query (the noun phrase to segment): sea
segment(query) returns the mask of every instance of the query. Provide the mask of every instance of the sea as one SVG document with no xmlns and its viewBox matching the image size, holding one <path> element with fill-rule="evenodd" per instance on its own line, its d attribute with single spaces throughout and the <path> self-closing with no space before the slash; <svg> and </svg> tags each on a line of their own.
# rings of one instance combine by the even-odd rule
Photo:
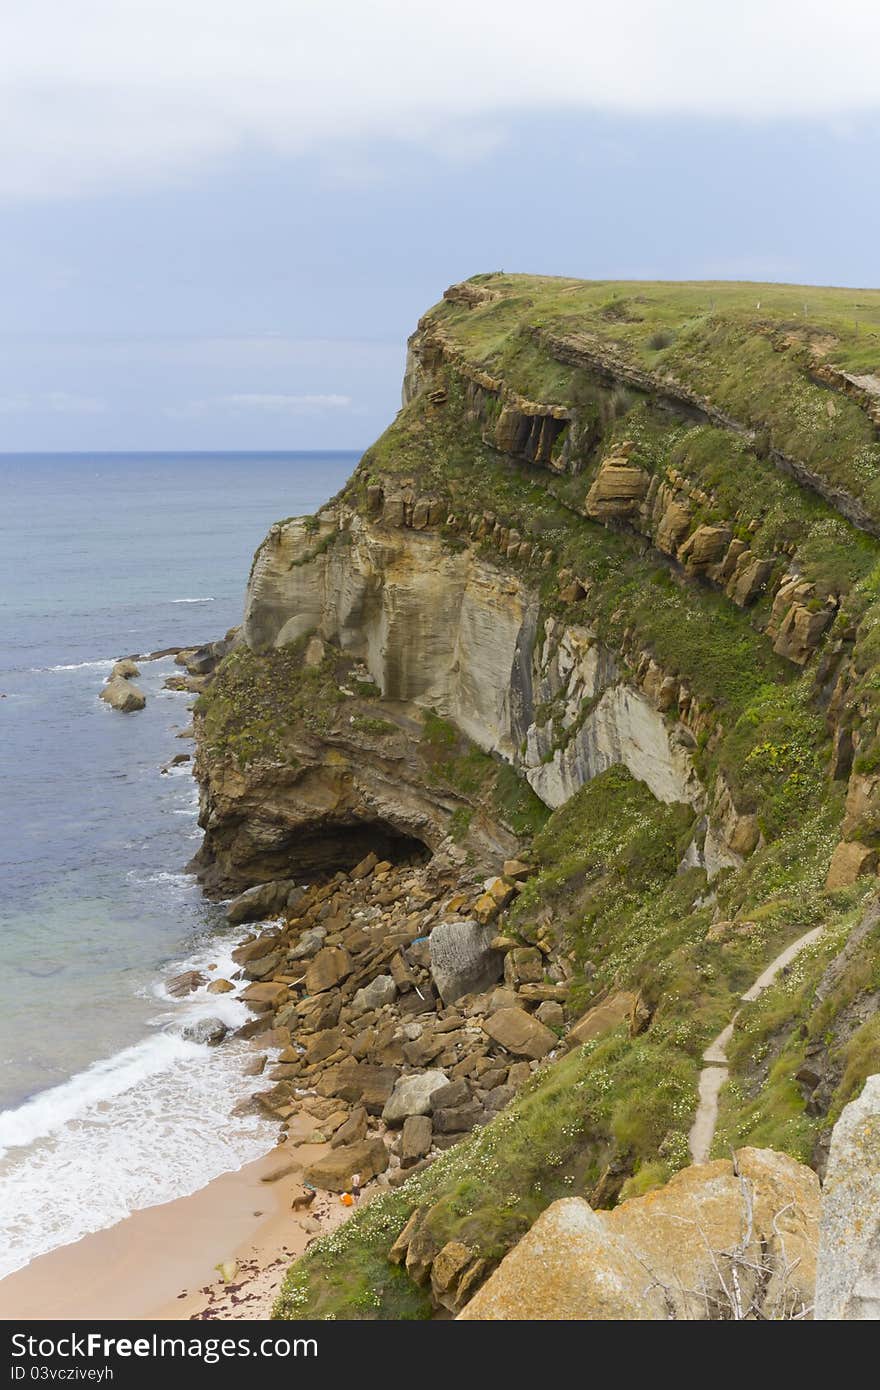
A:
<svg viewBox="0 0 880 1390">
<path fill-rule="evenodd" d="M 141 664 L 146 709 L 130 716 L 113 711 L 97 698 L 115 658 L 214 640 L 240 621 L 252 554 L 274 520 L 313 511 L 339 489 L 357 462 L 357 453 L 289 453 L 0 455 L 0 1279 L 48 1250 L 115 1223 L 135 1210 L 183 1196 L 268 1151 L 276 1129 L 262 1118 L 232 1113 L 255 1084 L 242 1073 L 248 1045 L 232 1040 L 212 1049 L 183 1038 L 182 1029 L 199 1016 L 218 1015 L 232 1028 L 248 1016 L 233 994 L 170 996 L 166 982 L 188 968 L 218 979 L 233 970 L 230 954 L 243 932 L 226 927 L 221 905 L 207 902 L 186 866 L 200 844 L 197 791 L 188 762 L 163 771 L 191 742 L 178 738 L 189 724 L 192 696 L 163 689 L 165 678 L 177 670 L 171 658 Z"/>
</svg>

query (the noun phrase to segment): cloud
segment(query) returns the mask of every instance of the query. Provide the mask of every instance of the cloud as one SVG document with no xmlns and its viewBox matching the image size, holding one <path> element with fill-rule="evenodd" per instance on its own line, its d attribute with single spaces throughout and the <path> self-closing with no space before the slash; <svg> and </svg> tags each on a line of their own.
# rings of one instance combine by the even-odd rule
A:
<svg viewBox="0 0 880 1390">
<path fill-rule="evenodd" d="M 274 393 L 234 393 L 205 399 L 192 400 L 180 406 L 168 406 L 164 413 L 172 418 L 194 418 L 220 412 L 232 413 L 254 412 L 277 415 L 314 415 L 349 409 L 352 403 L 349 396 L 337 394 L 312 394 L 294 395 Z"/>
<path fill-rule="evenodd" d="M 107 403 L 100 398 L 56 391 L 48 393 L 45 398 L 46 404 L 51 413 L 92 415 L 105 413 L 107 409 Z"/>
<path fill-rule="evenodd" d="M 387 139 L 416 146 L 435 158 L 475 157 L 497 146 L 509 115 L 581 110 L 643 115 L 689 113 L 697 117 L 844 119 L 880 109 L 877 57 L 880 46 L 880 9 L 875 0 L 739 0 L 735 6 L 696 0 L 631 0 L 623 7 L 600 0 L 509 0 L 447 0 L 443 6 L 400 0 L 145 0 L 6 0 L 0 20 L 0 79 L 5 97 L 0 139 L 0 196 L 47 198 L 122 186 L 141 187 L 217 166 L 231 156 L 258 150 L 290 155 L 319 152 L 351 174 L 370 142 Z"/>
<path fill-rule="evenodd" d="M 218 397 L 220 404 L 242 409 L 299 414 L 350 408 L 351 403 L 350 396 L 335 394 L 308 394 L 302 395 L 242 393 Z"/>
<path fill-rule="evenodd" d="M 83 415 L 103 414 L 108 410 L 107 402 L 100 398 L 59 391 L 53 391 L 36 395 L 24 394 L 0 397 L 0 414 L 41 414 L 45 413 Z"/>
</svg>

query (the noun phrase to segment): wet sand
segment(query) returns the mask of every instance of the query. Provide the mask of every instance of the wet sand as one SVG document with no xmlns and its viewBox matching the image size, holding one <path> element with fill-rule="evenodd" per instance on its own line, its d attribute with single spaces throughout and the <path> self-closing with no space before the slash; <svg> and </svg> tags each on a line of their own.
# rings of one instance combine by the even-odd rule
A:
<svg viewBox="0 0 880 1390">
<path fill-rule="evenodd" d="M 291 1193 L 300 1186 L 302 1166 L 326 1151 L 327 1145 L 284 1145 L 236 1172 L 222 1175 L 194 1194 L 134 1213 L 118 1224 L 37 1258 L 30 1265 L 0 1281 L 0 1318 L 7 1320 L 176 1319 L 203 1318 L 267 1318 L 289 1263 L 320 1232 L 336 1228 L 350 1214 L 336 1195 L 319 1192 L 306 1212 L 291 1210 Z M 263 1176 L 292 1161 L 298 1170 L 275 1181 L 263 1182 Z M 226 1284 L 215 1266 L 232 1260 L 238 1265 L 234 1277 Z"/>
</svg>

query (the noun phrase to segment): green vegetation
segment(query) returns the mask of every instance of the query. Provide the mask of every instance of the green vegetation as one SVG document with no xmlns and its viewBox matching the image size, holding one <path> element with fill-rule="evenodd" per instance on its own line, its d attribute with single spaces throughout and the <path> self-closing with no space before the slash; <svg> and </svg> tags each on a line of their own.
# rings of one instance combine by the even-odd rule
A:
<svg viewBox="0 0 880 1390">
<path fill-rule="evenodd" d="M 448 786 L 475 802 L 483 805 L 516 835 L 529 838 L 546 823 L 550 813 L 515 768 L 497 757 L 486 753 L 467 739 L 454 724 L 430 710 L 424 713 L 421 750 L 425 760 L 429 779 Z M 472 817 L 468 816 L 466 826 L 463 811 L 450 829 L 454 837 L 462 839 Z"/>
<path fill-rule="evenodd" d="M 808 1163 L 814 1160 L 817 1141 L 828 1133 L 844 1105 L 858 1093 L 867 1076 L 880 1070 L 880 1016 L 870 1002 L 880 997 L 880 924 L 875 923 L 817 1004 L 816 991 L 862 917 L 873 885 L 864 879 L 822 903 L 813 893 L 797 909 L 802 921 L 825 924 L 825 934 L 799 955 L 794 963 L 758 1001 L 743 1008 L 729 1051 L 732 1078 L 722 1092 L 715 1152 L 720 1155 L 745 1142 L 781 1149 Z M 810 1087 L 798 1084 L 797 1074 L 817 1047 L 821 1053 L 825 1092 L 821 1107 L 809 1107 L 804 1103 Z"/>
<path fill-rule="evenodd" d="M 363 459 L 348 491 L 352 501 L 358 503 L 370 479 L 397 474 L 450 496 L 450 509 L 465 516 L 490 510 L 538 544 L 552 549 L 556 560 L 549 572 L 509 561 L 541 589 L 545 610 L 566 612 L 558 597 L 557 568 L 566 567 L 593 584 L 589 604 L 589 622 L 608 644 L 619 649 L 624 631 L 631 630 L 667 671 L 686 673 L 694 691 L 713 701 L 743 705 L 768 681 L 791 679 L 791 666 L 774 654 L 746 617 L 719 594 L 680 583 L 667 567 L 650 567 L 630 539 L 576 514 L 554 494 L 555 483 L 536 470 L 504 460 L 482 440 L 477 423 L 467 414 L 461 383 L 447 376 L 447 403 L 434 411 L 419 396 L 407 407 Z M 496 552 L 486 545 L 487 557 L 496 558 Z"/>
<path fill-rule="evenodd" d="M 452 517 L 515 529 L 536 553 L 502 560 L 490 537 L 469 543 L 459 525 L 440 530 L 450 552 L 471 544 L 479 557 L 519 576 L 537 600 L 539 631 L 550 615 L 590 630 L 630 680 L 648 656 L 681 684 L 669 715 L 706 789 L 705 807 L 663 804 L 620 766 L 599 775 L 552 815 L 509 763 L 478 748 L 437 711 L 425 711 L 418 747 L 427 780 L 458 795 L 449 833 L 463 844 L 480 815 L 491 815 L 527 841 L 536 868 L 498 926 L 521 942 L 552 950 L 551 979 L 567 978 L 573 1018 L 622 990 L 637 996 L 638 1008 L 627 1021 L 538 1069 L 510 1107 L 399 1188 L 374 1200 L 334 1235 L 318 1239 L 289 1273 L 275 1312 L 286 1318 L 418 1318 L 430 1316 L 429 1297 L 388 1259 L 389 1248 L 416 1209 L 425 1238 L 437 1249 L 454 1238 L 491 1263 L 497 1261 L 552 1199 L 571 1192 L 605 1204 L 660 1184 L 685 1163 L 703 1051 L 739 1008 L 714 1153 L 745 1144 L 769 1145 L 814 1162 L 835 1117 L 880 1063 L 880 926 L 862 919 L 874 877 L 831 892 L 824 885 L 844 814 L 849 748 L 860 777 L 880 771 L 880 544 L 775 466 L 778 453 L 791 456 L 880 516 L 880 442 L 867 411 L 827 369 L 880 372 L 880 292 L 753 285 L 592 283 L 510 276 L 475 277 L 494 297 L 472 306 L 447 299 L 428 316 L 454 351 L 362 460 L 344 495 L 366 513 L 368 486 L 393 484 L 442 499 Z M 805 599 L 806 613 L 841 608 L 805 670 L 776 655 L 765 632 L 772 601 L 761 593 L 748 611 L 659 553 L 627 522 L 594 523 L 583 512 L 600 461 L 622 442 L 652 483 L 686 483 L 692 525 L 721 526 L 772 567 L 770 591 L 787 571 L 816 587 Z M 547 335 L 577 339 L 638 369 L 673 377 L 746 428 L 745 433 L 685 417 L 644 393 L 559 362 Z M 229 665 L 208 700 L 209 732 L 242 758 L 278 738 L 275 718 L 306 717 L 302 685 L 284 693 L 284 708 L 262 710 L 262 674 L 246 671 L 259 696 L 252 705 Z M 556 441 L 550 470 L 505 457 L 491 443 L 508 393 L 573 409 L 574 420 Z M 718 825 L 720 792 L 748 822 L 758 847 L 708 880 L 693 852 Z M 752 1005 L 740 996 L 784 947 L 818 925 L 824 934 Z M 537 693 L 536 723 L 552 722 L 557 747 L 594 709 L 589 698 L 562 722 L 563 694 L 549 681 Z M 880 845 L 880 794 L 867 791 L 847 823 L 846 837 Z M 381 737 L 386 721 L 359 710 L 355 727 Z M 455 366 L 455 350 L 504 389 Z M 336 690 L 312 717 L 333 720 Z"/>
<path fill-rule="evenodd" d="M 687 1135 L 693 1116 L 702 1050 L 735 1011 L 739 996 L 783 946 L 820 921 L 828 921 L 828 944 L 799 958 L 797 968 L 755 1006 L 732 1051 L 733 1081 L 727 1089 L 717 1151 L 731 1143 L 768 1143 L 807 1158 L 823 1122 L 809 1115 L 793 1075 L 803 1050 L 795 1025 L 815 983 L 814 962 L 827 963 L 857 917 L 867 886 L 828 896 L 822 887 L 831 850 L 833 818 L 821 803 L 718 886 L 718 909 L 731 917 L 717 925 L 703 870 L 676 871 L 694 824 L 690 808 L 663 805 L 622 769 L 613 768 L 583 788 L 550 819 L 533 844 L 538 869 L 509 914 L 508 929 L 525 941 L 535 940 L 547 924 L 573 968 L 575 1012 L 616 989 L 637 990 L 651 1016 L 647 1031 L 633 1037 L 625 1024 L 541 1068 L 508 1109 L 393 1193 L 380 1196 L 336 1233 L 318 1240 L 291 1269 L 276 1309 L 276 1317 L 429 1317 L 427 1297 L 387 1257 L 388 1250 L 417 1206 L 434 1246 L 456 1238 L 490 1261 L 497 1261 L 548 1204 L 562 1194 L 591 1195 L 607 1169 L 627 1175 L 621 1198 L 662 1183 L 688 1160 Z M 846 1075 L 833 1110 L 877 1061 L 878 1031 L 873 1023 L 842 1044 Z M 762 1058 L 760 1040 L 783 1025 L 788 1028 L 775 1070 L 755 1101 L 745 1098 L 740 1073 Z M 848 978 L 850 1000 L 867 986 L 863 971 Z M 442 722 L 431 722 L 432 736 L 448 748 Z M 825 1026 L 829 1004 L 816 1017 L 815 1030 Z M 869 956 L 876 975 L 880 949 Z"/>
<path fill-rule="evenodd" d="M 431 311 L 430 318 L 482 369 L 501 376 L 522 395 L 561 404 L 572 400 L 571 368 L 562 369 L 538 338 L 541 331 L 564 336 L 585 336 L 590 345 L 613 350 L 640 368 L 673 377 L 746 426 L 766 436 L 769 445 L 821 472 L 831 482 L 849 489 L 880 517 L 880 445 L 866 413 L 855 401 L 815 379 L 815 368 L 825 364 L 854 373 L 880 373 L 880 291 L 723 282 L 681 283 L 583 281 L 501 274 L 476 276 L 472 281 L 498 297 L 476 307 L 445 299 Z"/>
<path fill-rule="evenodd" d="M 243 645 L 224 659 L 210 688 L 196 701 L 196 712 L 203 716 L 204 744 L 212 756 L 233 756 L 242 768 L 258 760 L 289 760 L 288 736 L 301 723 L 315 733 L 326 733 L 342 698 L 331 659 L 325 659 L 318 668 L 304 665 L 303 657 L 308 635 L 296 641 L 260 654 Z"/>
</svg>

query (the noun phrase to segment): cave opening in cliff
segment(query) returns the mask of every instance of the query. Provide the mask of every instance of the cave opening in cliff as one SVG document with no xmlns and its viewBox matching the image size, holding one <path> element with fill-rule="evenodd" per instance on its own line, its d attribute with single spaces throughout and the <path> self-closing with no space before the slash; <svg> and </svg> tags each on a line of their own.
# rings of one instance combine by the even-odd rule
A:
<svg viewBox="0 0 880 1390">
<path fill-rule="evenodd" d="M 339 871 L 348 872 L 372 852 L 381 860 L 386 860 L 396 866 L 424 863 L 431 857 L 432 850 L 421 840 L 398 829 L 387 821 L 377 819 L 372 821 L 358 821 L 346 824 L 326 824 L 299 833 L 292 848 L 293 865 L 296 876 L 325 877 Z"/>
</svg>

